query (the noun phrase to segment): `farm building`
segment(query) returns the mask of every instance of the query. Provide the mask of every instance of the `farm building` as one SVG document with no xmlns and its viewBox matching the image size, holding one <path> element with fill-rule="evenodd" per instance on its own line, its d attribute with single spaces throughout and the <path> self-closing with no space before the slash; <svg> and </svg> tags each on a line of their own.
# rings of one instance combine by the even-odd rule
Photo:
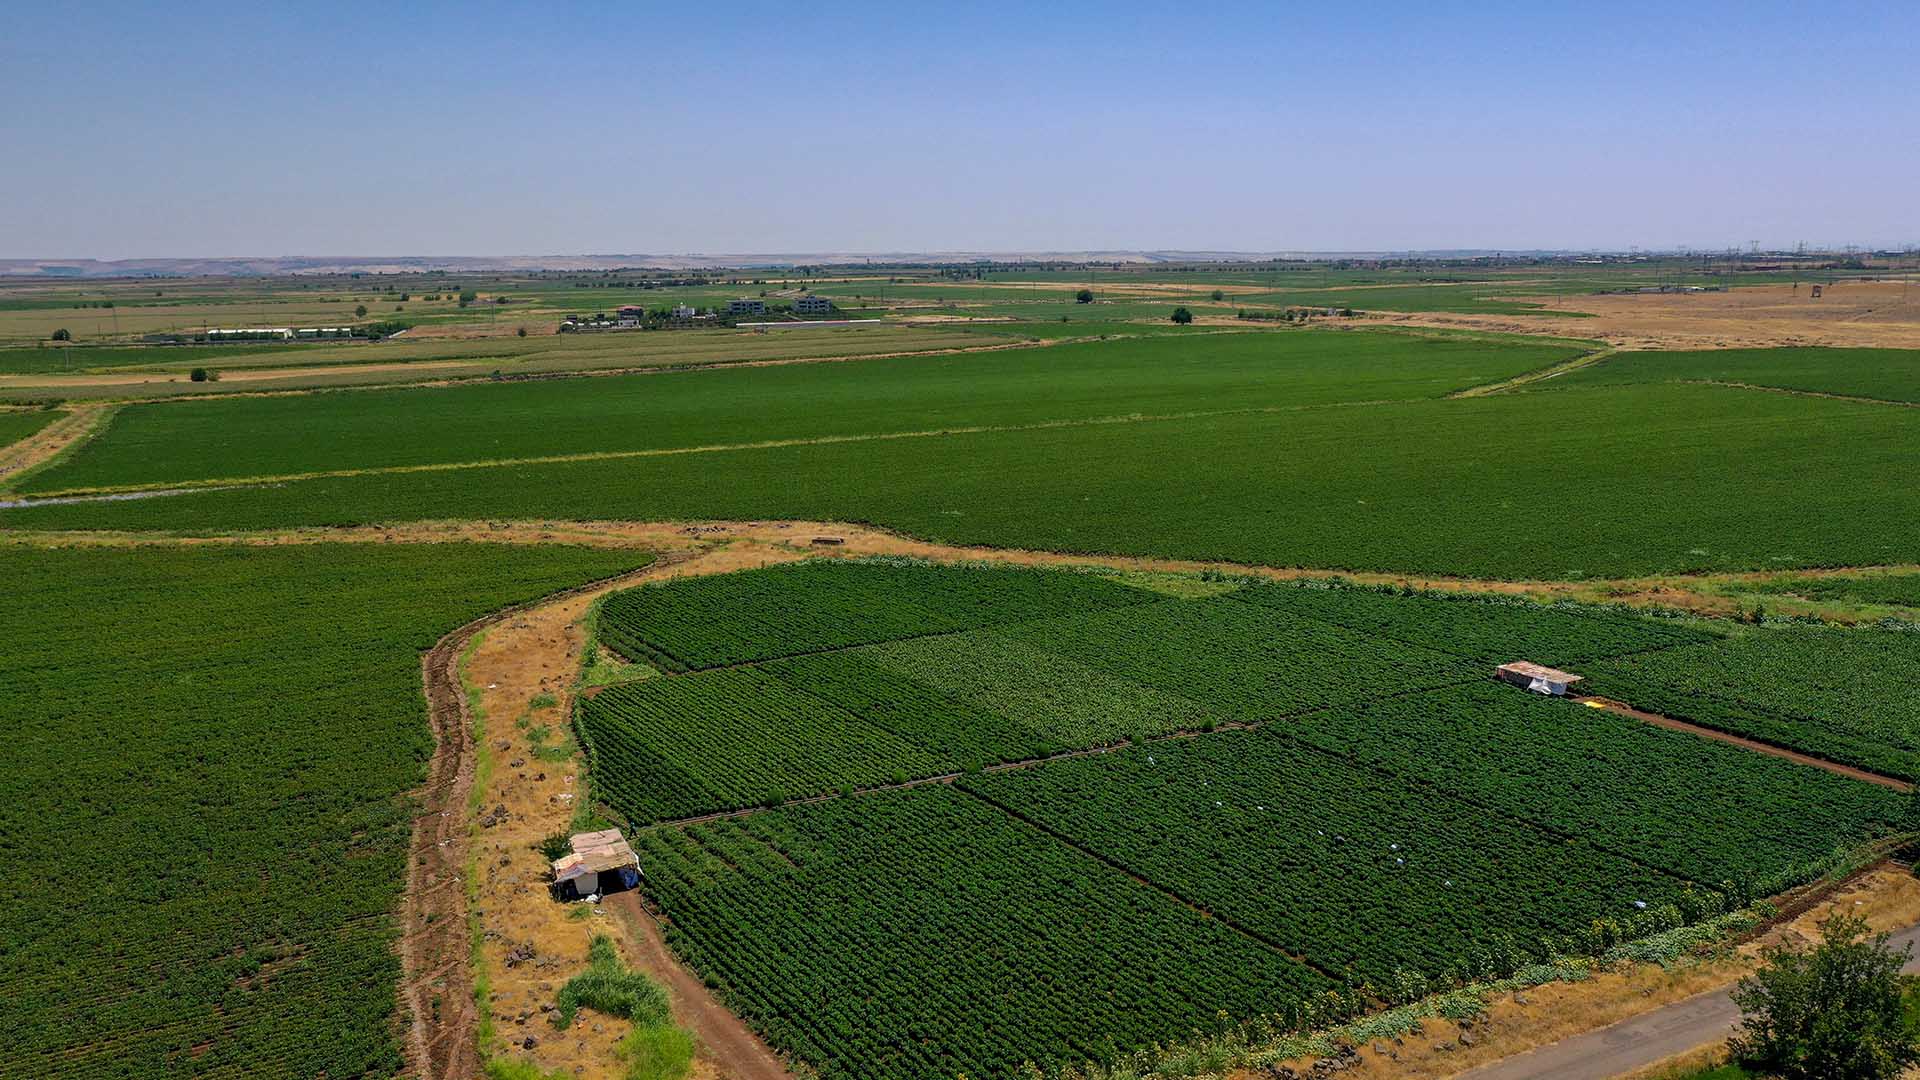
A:
<svg viewBox="0 0 1920 1080">
<path fill-rule="evenodd" d="M 616 828 L 599 831 L 574 834 L 570 839 L 571 852 L 552 862 L 553 879 L 552 889 L 556 899 L 565 900 L 585 899 L 636 887 L 640 877 L 637 854 Z"/>
<path fill-rule="evenodd" d="M 1581 676 L 1526 661 L 1517 661 L 1501 665 L 1496 670 L 1496 679 L 1539 693 L 1555 696 L 1564 696 L 1572 685 L 1582 680 Z"/>
<path fill-rule="evenodd" d="M 282 340 L 291 339 L 295 336 L 293 328 L 279 327 L 277 328 L 252 328 L 210 329 L 206 331 L 205 336 L 209 341 L 226 340 Z"/>
<path fill-rule="evenodd" d="M 824 297 L 809 294 L 796 298 L 793 302 L 793 313 L 800 315 L 809 315 L 830 314 L 833 310 L 833 302 Z"/>
<path fill-rule="evenodd" d="M 621 328 L 637 328 L 645 322 L 646 312 L 644 307 L 633 305 L 619 307 L 617 314 L 617 325 Z"/>
<path fill-rule="evenodd" d="M 765 315 L 767 310 L 765 301 L 760 299 L 736 299 L 728 302 L 727 313 L 731 315 L 749 314 L 754 315 Z"/>
</svg>

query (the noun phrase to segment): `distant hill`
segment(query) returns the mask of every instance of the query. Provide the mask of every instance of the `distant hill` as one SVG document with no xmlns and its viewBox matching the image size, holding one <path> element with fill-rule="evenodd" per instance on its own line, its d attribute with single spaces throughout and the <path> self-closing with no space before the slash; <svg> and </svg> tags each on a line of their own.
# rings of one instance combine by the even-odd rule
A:
<svg viewBox="0 0 1920 1080">
<path fill-rule="evenodd" d="M 264 276 L 295 274 L 528 271 L 537 270 L 586 271 L 632 268 L 661 269 L 703 269 L 906 263 L 958 264 L 976 262 L 1091 262 L 1145 264 L 1202 261 L 1239 262 L 1286 258 L 1349 258 L 1412 257 L 1455 258 L 1502 254 L 1494 251 L 1378 252 L 1245 252 L 1168 250 L 1164 251 L 1098 251 L 806 253 L 683 255 L 632 254 L 491 256 L 307 256 L 99 260 L 89 259 L 0 259 L 0 277 L 99 278 L 103 277 Z M 1561 254 L 1541 252 L 1507 252 L 1511 254 Z"/>
</svg>

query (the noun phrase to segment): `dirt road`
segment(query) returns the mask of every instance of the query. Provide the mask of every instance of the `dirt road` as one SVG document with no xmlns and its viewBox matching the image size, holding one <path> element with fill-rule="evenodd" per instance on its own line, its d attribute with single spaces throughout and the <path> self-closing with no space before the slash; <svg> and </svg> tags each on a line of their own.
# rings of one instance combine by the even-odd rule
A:
<svg viewBox="0 0 1920 1080">
<path fill-rule="evenodd" d="M 1740 1013 L 1726 989 L 1689 998 L 1612 1025 L 1459 1074 L 1454 1080 L 1605 1080 L 1728 1037 L 1737 1025 Z M 1896 933 L 1891 940 L 1895 950 L 1920 943 L 1920 925 Z M 1920 958 L 1908 961 L 1907 972 L 1920 972 Z"/>
</svg>

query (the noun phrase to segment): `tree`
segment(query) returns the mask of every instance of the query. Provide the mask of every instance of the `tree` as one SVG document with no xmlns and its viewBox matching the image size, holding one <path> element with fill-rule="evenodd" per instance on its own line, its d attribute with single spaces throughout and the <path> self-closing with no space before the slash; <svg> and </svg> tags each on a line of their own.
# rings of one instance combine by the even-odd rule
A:
<svg viewBox="0 0 1920 1080">
<path fill-rule="evenodd" d="M 1175 309 L 1171 316 L 1172 321 L 1177 324 L 1184 325 L 1190 324 L 1193 320 L 1193 316 L 1189 310 L 1182 306 Z"/>
<path fill-rule="evenodd" d="M 1094 299 L 1094 295 L 1090 289 L 1083 288 L 1078 291 L 1076 295 L 1076 303 L 1083 304 L 1088 304 L 1092 303 Z"/>
<path fill-rule="evenodd" d="M 59 328 L 54 331 L 51 336 L 51 341 L 62 342 L 70 342 L 72 338 L 69 330 L 65 328 Z"/>
<path fill-rule="evenodd" d="M 356 305 L 354 312 L 355 316 L 364 318 L 367 314 L 368 310 L 364 304 Z"/>
<path fill-rule="evenodd" d="M 190 381 L 195 382 L 205 382 L 209 381 L 209 374 L 208 369 L 197 367 L 190 371 Z"/>
<path fill-rule="evenodd" d="M 1211 299 L 1214 301 L 1222 301 L 1224 298 L 1224 290 L 1216 289 L 1211 292 Z"/>
<path fill-rule="evenodd" d="M 1920 1060 L 1920 1026 L 1906 1015 L 1903 999 L 1919 980 L 1900 974 L 1913 949 L 1892 950 L 1887 933 L 1871 935 L 1864 919 L 1836 913 L 1820 924 L 1823 943 L 1810 951 L 1797 952 L 1780 945 L 1765 951 L 1763 968 L 1740 983 L 1731 996 L 1743 1011 L 1740 1033 L 1728 1042 L 1731 1052 L 1743 1065 L 1791 1080 L 1849 1077 L 1858 1080 L 1889 1080 Z"/>
<path fill-rule="evenodd" d="M 517 336 L 523 338 L 527 336 L 527 329 L 523 326 L 517 329 Z"/>
</svg>

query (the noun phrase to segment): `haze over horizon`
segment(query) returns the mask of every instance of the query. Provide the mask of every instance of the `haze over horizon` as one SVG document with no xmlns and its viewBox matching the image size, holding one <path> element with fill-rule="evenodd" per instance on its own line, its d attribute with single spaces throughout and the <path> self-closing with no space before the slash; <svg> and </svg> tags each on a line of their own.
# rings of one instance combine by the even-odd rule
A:
<svg viewBox="0 0 1920 1080">
<path fill-rule="evenodd" d="M 103 4 L 14 11 L 0 53 L 6 160 L 0 167 L 0 258 L 195 258 L 360 252 L 468 256 L 513 254 L 1026 251 L 1347 251 L 1692 248 L 1908 245 L 1920 240 L 1911 180 L 1920 173 L 1920 76 L 1902 49 L 1920 36 L 1920 7 L 1847 3 L 1812 12 L 1792 4 L 1611 5 L 1603 11 L 1504 3 L 1442 12 L 1424 4 L 1372 3 L 1342 9 L 1059 5 L 1038 13 L 1019 6 L 739 5 L 723 20 L 686 19 L 681 9 L 583 5 L 548 11 L 493 4 L 167 11 Z"/>
</svg>

